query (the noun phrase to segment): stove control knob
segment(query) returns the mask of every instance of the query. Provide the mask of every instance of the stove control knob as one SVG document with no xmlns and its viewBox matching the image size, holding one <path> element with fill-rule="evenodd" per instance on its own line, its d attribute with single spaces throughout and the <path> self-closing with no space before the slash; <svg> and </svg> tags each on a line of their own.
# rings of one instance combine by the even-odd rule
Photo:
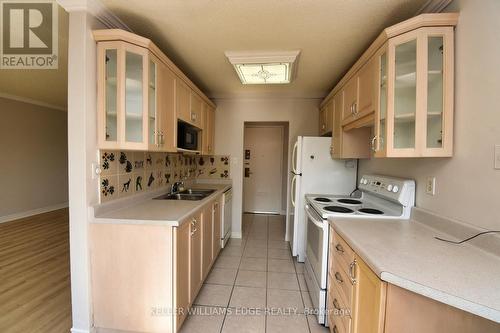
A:
<svg viewBox="0 0 500 333">
<path fill-rule="evenodd" d="M 366 178 L 364 181 L 365 186 L 366 185 L 368 184 L 368 180 Z"/>
<path fill-rule="evenodd" d="M 393 185 L 389 184 L 388 186 L 387 184 L 387 191 L 391 192 L 393 188 Z"/>
<path fill-rule="evenodd" d="M 392 190 L 392 192 L 397 193 L 399 191 L 399 187 L 395 185 Z"/>
<path fill-rule="evenodd" d="M 365 180 L 363 177 L 360 181 L 361 184 L 364 184 Z"/>
</svg>

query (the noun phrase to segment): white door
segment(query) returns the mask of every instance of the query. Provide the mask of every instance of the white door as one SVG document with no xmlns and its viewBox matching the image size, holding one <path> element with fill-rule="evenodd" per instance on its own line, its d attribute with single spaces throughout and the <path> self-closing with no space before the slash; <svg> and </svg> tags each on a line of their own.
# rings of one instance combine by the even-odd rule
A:
<svg viewBox="0 0 500 333">
<path fill-rule="evenodd" d="M 261 126 L 257 127 L 246 127 L 244 135 L 244 211 L 258 213 L 273 213 L 277 214 L 281 213 L 282 197 L 283 143 L 283 127 L 279 126 Z"/>
</svg>

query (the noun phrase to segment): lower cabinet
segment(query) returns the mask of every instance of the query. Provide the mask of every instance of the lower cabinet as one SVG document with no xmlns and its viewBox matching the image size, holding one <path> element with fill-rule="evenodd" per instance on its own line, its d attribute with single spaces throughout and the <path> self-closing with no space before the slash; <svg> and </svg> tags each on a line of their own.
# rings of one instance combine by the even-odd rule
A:
<svg viewBox="0 0 500 333">
<path fill-rule="evenodd" d="M 208 204 L 204 209 L 202 215 L 202 241 L 203 247 L 202 270 L 202 275 L 204 279 L 207 275 L 213 262 L 213 243 L 215 240 L 213 229 L 214 225 L 213 216 L 213 204 Z"/>
<path fill-rule="evenodd" d="M 200 290 L 203 280 L 202 260 L 203 256 L 202 239 L 203 226 L 202 225 L 202 212 L 197 213 L 187 221 L 185 223 L 189 222 L 190 226 L 190 295 L 190 302 L 192 303 L 195 299 L 199 290 Z"/>
<path fill-rule="evenodd" d="M 487 333 L 500 332 L 500 324 L 496 323 L 423 296 L 382 281 L 337 233 L 330 227 L 329 265 L 328 290 L 328 320 L 331 333 L 414 333 L 418 332 L 433 333 Z"/>
<path fill-rule="evenodd" d="M 221 195 L 205 205 L 181 223 L 179 227 L 157 225 L 135 224 L 117 220 L 117 223 L 94 223 L 90 225 L 90 252 L 94 327 L 98 330 L 141 332 L 160 332 L 171 333 L 178 332 L 183 324 L 194 301 L 220 250 L 220 205 Z"/>
</svg>

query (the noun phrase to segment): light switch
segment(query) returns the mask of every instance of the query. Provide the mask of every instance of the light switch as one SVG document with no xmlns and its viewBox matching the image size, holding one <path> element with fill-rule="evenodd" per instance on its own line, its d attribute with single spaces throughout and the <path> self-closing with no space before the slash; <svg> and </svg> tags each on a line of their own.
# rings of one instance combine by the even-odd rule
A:
<svg viewBox="0 0 500 333">
<path fill-rule="evenodd" d="M 494 168 L 496 169 L 500 169 L 500 145 L 495 145 L 494 154 Z"/>
<path fill-rule="evenodd" d="M 435 190 L 436 178 L 434 177 L 429 177 L 427 178 L 426 189 L 426 193 L 433 196 L 434 194 L 435 196 Z"/>
</svg>

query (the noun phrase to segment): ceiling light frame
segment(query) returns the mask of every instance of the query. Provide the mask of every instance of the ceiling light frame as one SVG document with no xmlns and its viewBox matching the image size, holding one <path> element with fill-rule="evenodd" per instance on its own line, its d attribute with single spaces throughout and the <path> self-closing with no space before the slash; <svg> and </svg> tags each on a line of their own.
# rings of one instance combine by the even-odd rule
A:
<svg viewBox="0 0 500 333">
<path fill-rule="evenodd" d="M 295 50 L 291 51 L 265 51 L 261 52 L 253 51 L 227 51 L 225 54 L 229 61 L 233 66 L 242 84 L 246 85 L 255 84 L 288 84 L 292 82 L 295 77 L 297 66 L 297 62 L 300 54 L 300 50 Z M 244 71 L 244 69 L 254 67 L 255 72 L 260 64 L 261 69 L 258 73 L 250 75 Z M 267 79 L 274 76 L 280 76 L 282 79 L 278 81 L 268 81 Z M 272 68 L 275 70 L 279 69 L 283 72 L 279 73 L 272 73 L 268 71 Z M 280 69 L 280 65 L 283 65 Z"/>
</svg>

